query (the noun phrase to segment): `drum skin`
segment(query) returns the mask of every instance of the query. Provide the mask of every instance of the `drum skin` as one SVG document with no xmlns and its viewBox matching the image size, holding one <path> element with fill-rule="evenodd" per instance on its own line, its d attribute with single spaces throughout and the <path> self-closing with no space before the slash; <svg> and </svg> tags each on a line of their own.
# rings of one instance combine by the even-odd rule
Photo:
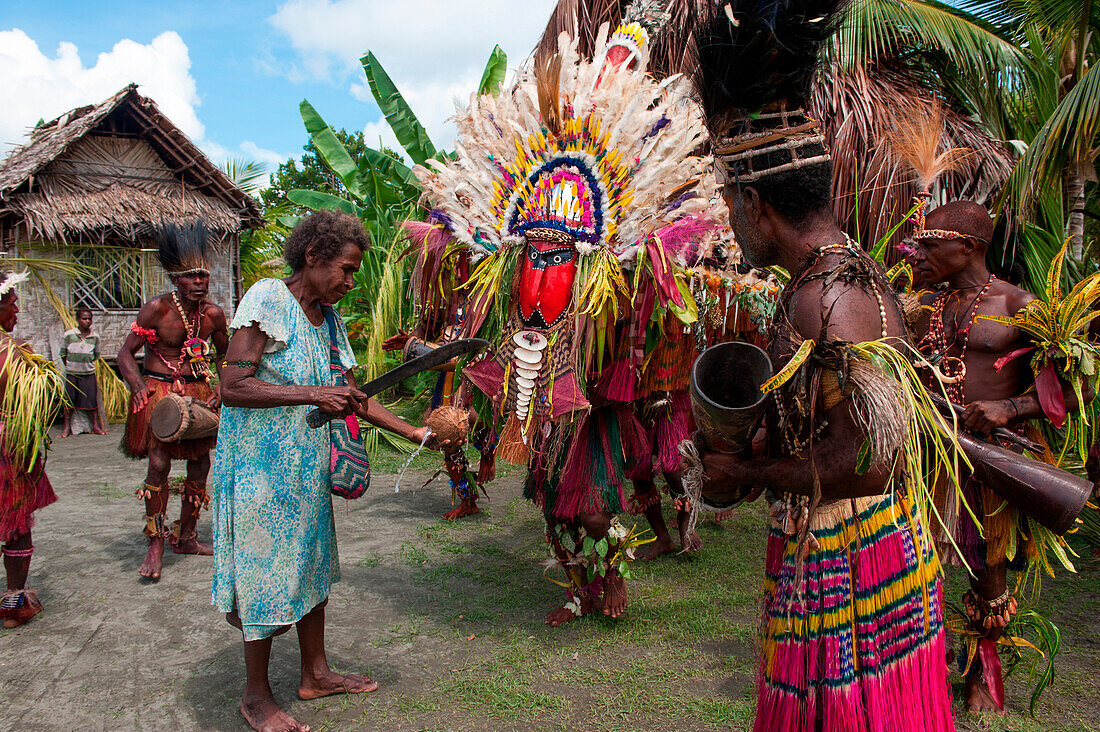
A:
<svg viewBox="0 0 1100 732">
<path fill-rule="evenodd" d="M 215 435 L 220 421 L 218 415 L 205 404 L 188 396 L 181 396 L 177 394 L 168 394 L 156 404 L 150 416 L 150 428 L 157 439 L 163 442 L 173 442 L 203 438 Z"/>
</svg>

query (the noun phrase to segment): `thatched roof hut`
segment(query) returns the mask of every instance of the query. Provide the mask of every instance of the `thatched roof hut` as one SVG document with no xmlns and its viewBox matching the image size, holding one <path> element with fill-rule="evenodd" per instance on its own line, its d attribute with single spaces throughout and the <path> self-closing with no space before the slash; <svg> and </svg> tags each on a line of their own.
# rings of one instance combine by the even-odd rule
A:
<svg viewBox="0 0 1100 732">
<path fill-rule="evenodd" d="M 86 305 L 93 309 L 106 356 L 115 354 L 141 303 L 169 288 L 152 255 L 152 229 L 163 223 L 187 224 L 201 219 L 211 232 L 211 299 L 231 313 L 240 295 L 238 245 L 239 232 L 263 225 L 258 204 L 226 175 L 133 84 L 98 104 L 79 107 L 32 129 L 29 140 L 0 163 L 0 248 L 6 255 L 57 258 L 85 265 L 91 274 L 76 279 L 42 278 L 24 297 L 18 333 L 47 348 L 62 328 L 57 309 Z"/>
</svg>

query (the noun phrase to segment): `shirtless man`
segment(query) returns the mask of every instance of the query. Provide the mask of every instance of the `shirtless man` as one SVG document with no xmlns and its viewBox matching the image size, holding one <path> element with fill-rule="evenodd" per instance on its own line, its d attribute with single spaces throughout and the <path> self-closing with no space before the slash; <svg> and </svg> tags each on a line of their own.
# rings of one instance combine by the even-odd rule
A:
<svg viewBox="0 0 1100 732">
<path fill-rule="evenodd" d="M 149 421 L 154 405 L 170 392 L 193 397 L 215 410 L 221 401 L 208 382 L 211 375 L 207 360 L 212 339 L 216 353 L 215 364 L 220 363 L 228 345 L 227 322 L 221 307 L 208 302 L 209 270 L 205 256 L 207 230 L 199 223 L 189 228 L 167 227 L 158 233 L 158 255 L 176 290 L 152 299 L 142 307 L 118 356 L 118 368 L 132 393 L 131 408 L 120 448 L 129 458 L 149 460 L 145 485 L 137 494 L 145 499 L 148 552 L 138 573 L 151 580 L 159 580 L 166 537 L 175 553 L 212 555 L 212 546 L 198 542 L 195 528 L 201 509 L 209 503 L 206 484 L 215 437 L 163 443 L 152 434 Z M 170 529 L 164 525 L 169 496 L 168 479 L 172 458 L 187 461 L 187 475 L 183 487 L 180 519 Z M 146 350 L 143 365 L 139 368 L 135 356 L 142 347 Z"/>
<path fill-rule="evenodd" d="M 978 316 L 1013 316 L 1036 296 L 990 274 L 985 262 L 986 249 L 994 233 L 994 223 L 984 208 L 974 202 L 960 201 L 943 205 L 928 214 L 924 231 L 918 233 L 907 259 L 913 267 L 915 287 L 922 288 L 946 282 L 946 289 L 923 295 L 924 312 L 916 330 L 922 352 L 946 375 L 958 379 L 945 387 L 952 402 L 966 407 L 959 423 L 969 432 L 984 435 L 999 427 L 1022 429 L 1027 420 L 1045 416 L 1035 392 L 1026 393 L 1035 381 L 1027 357 L 1015 358 L 997 368 L 997 361 L 1013 351 L 1033 345 L 1025 333 Z M 1007 587 L 1007 552 L 1012 524 L 1009 510 L 996 512 L 1003 499 L 971 477 L 964 480 L 963 491 L 970 506 L 982 520 L 984 540 L 964 509 L 959 512 L 955 540 L 974 573 L 965 603 L 977 613 L 971 625 L 994 641 L 1005 627 L 1004 609 L 1014 612 L 1015 601 Z M 991 674 L 999 674 L 1001 669 L 983 669 L 977 657 L 966 680 L 966 707 L 971 713 L 998 709 L 990 692 Z M 1063 387 L 1068 410 L 1077 408 L 1077 401 L 1072 389 Z M 945 553 L 949 562 L 960 564 L 951 551 Z"/>
</svg>

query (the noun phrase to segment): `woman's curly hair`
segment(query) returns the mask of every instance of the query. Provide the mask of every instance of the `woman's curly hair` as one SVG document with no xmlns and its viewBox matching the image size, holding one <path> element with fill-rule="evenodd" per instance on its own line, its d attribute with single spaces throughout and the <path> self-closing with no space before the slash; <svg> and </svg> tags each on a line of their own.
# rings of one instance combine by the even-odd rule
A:
<svg viewBox="0 0 1100 732">
<path fill-rule="evenodd" d="M 305 267 L 307 249 L 311 248 L 320 260 L 329 261 L 338 255 L 347 243 L 353 243 L 362 251 L 366 251 L 370 245 L 370 237 L 360 220 L 354 216 L 343 212 L 323 210 L 312 213 L 298 223 L 284 242 L 284 259 L 294 273 L 300 271 Z"/>
</svg>

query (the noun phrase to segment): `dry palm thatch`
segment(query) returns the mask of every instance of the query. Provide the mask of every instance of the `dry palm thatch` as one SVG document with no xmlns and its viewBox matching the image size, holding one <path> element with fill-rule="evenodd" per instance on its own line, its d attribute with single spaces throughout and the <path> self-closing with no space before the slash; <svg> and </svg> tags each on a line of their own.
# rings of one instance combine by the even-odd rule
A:
<svg viewBox="0 0 1100 732">
<path fill-rule="evenodd" d="M 868 247 L 885 237 L 910 209 L 921 183 L 890 141 L 912 125 L 911 120 L 930 118 L 934 109 L 942 108 L 942 138 L 932 160 L 945 149 L 962 148 L 970 150 L 965 168 L 945 171 L 933 188 L 933 201 L 967 199 L 985 203 L 1002 187 L 1013 166 L 1008 149 L 984 132 L 976 121 L 942 104 L 937 96 L 885 68 L 858 69 L 842 72 L 835 68 L 819 77 L 812 90 L 811 112 L 823 122 L 834 165 L 834 212 L 842 227 Z M 895 232 L 889 244 L 896 244 L 911 233 L 911 228 L 905 225 Z"/>
<path fill-rule="evenodd" d="M 44 238 L 63 238 L 94 230 L 114 229 L 131 234 L 148 234 L 153 225 L 168 222 L 185 223 L 201 216 L 211 226 L 227 233 L 262 224 L 257 203 L 216 167 L 193 143 L 161 113 L 153 101 L 138 94 L 133 84 L 99 104 L 77 108 L 32 130 L 29 141 L 0 162 L 0 191 L 4 200 L 0 212 L 24 216 L 28 225 Z"/>
</svg>

